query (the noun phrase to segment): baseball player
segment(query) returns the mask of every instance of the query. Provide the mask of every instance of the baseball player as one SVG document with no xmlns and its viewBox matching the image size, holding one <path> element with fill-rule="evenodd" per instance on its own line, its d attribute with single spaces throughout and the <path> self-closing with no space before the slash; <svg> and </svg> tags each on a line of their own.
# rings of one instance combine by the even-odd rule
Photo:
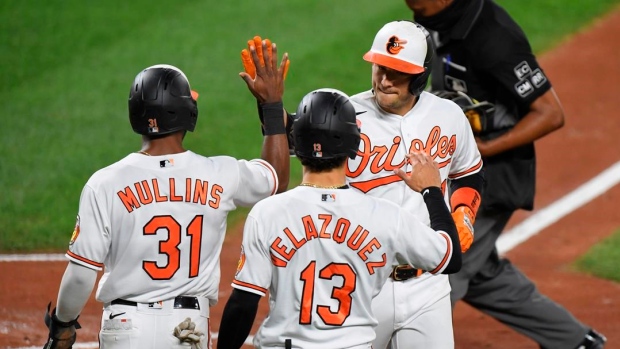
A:
<svg viewBox="0 0 620 349">
<path fill-rule="evenodd" d="M 356 158 L 360 141 L 360 131 L 356 122 L 356 111 L 346 95 L 334 89 L 320 89 L 307 94 L 298 106 L 293 131 L 295 152 L 303 167 L 303 180 L 299 186 L 285 193 L 265 199 L 253 207 L 246 220 L 240 262 L 232 285 L 234 290 L 225 307 L 218 339 L 218 348 L 240 348 L 252 327 L 260 297 L 270 293 L 270 312 L 255 336 L 254 345 L 259 348 L 371 348 L 376 322 L 371 309 L 371 301 L 379 292 L 392 270 L 391 265 L 400 263 L 417 265 L 432 274 L 451 273 L 459 270 L 461 256 L 458 235 L 440 187 L 439 165 L 425 152 L 408 154 L 405 162 L 395 169 L 394 175 L 408 186 L 405 191 L 417 193 L 430 216 L 430 228 L 393 202 L 363 194 L 346 184 L 345 169 L 347 158 Z"/>
<path fill-rule="evenodd" d="M 477 137 L 477 145 L 484 160 L 486 183 L 481 207 L 474 225 L 477 238 L 464 258 L 462 271 L 450 276 L 453 304 L 461 299 L 535 341 L 543 348 L 602 349 L 606 341 L 605 337 L 587 325 L 582 323 L 563 307 L 540 293 L 533 282 L 508 260 L 499 256 L 495 243 L 514 212 L 519 209 L 532 210 L 534 201 L 536 166 L 534 142 L 564 125 L 563 109 L 548 77 L 537 61 L 524 32 L 505 10 L 492 0 L 406 0 L 405 2 L 413 12 L 416 20 L 431 31 L 436 44 L 436 54 L 433 61 L 432 89 L 462 92 L 479 101 L 486 101 L 495 105 L 494 114 L 472 125 Z"/>
<path fill-rule="evenodd" d="M 351 100 L 367 112 L 358 116 L 362 131 L 358 156 L 347 163 L 347 175 L 350 186 L 368 195 L 389 200 L 413 214 L 421 221 L 428 224 L 430 216 L 422 195 L 407 189 L 407 183 L 392 172 L 406 161 L 406 155 L 414 150 L 424 152 L 439 164 L 441 183 L 446 206 L 450 207 L 460 236 L 462 251 L 466 251 L 473 240 L 473 225 L 480 202 L 480 193 L 483 182 L 481 157 L 467 119 L 458 105 L 424 91 L 431 69 L 432 46 L 428 34 L 422 26 L 410 21 L 394 21 L 384 25 L 377 33 L 370 49 L 363 58 L 372 64 L 372 89 L 352 96 Z M 449 279 L 447 275 L 432 275 L 426 267 L 413 263 L 396 265 L 379 295 L 373 300 L 372 309 L 378 320 L 373 349 L 413 347 L 443 349 L 454 347 Z"/>
<path fill-rule="evenodd" d="M 131 85 L 129 100 L 129 120 L 134 131 L 142 136 L 142 149 L 97 172 L 88 180 L 81 194 L 77 223 L 66 255 L 70 260 L 60 286 L 56 308 L 46 318 L 50 331 L 45 348 L 70 348 L 76 339 L 77 319 L 91 293 L 99 270 L 104 270 L 95 297 L 104 305 L 99 338 L 100 348 L 162 348 L 210 348 L 209 307 L 217 302 L 220 275 L 219 256 L 225 233 L 227 214 L 238 206 L 250 206 L 264 198 L 286 189 L 288 181 L 289 155 L 282 112 L 282 93 L 283 67 L 288 59 L 286 53 L 279 68 L 276 61 L 277 51 L 274 43 L 272 55 L 266 54 L 258 69 L 256 78 L 247 82 L 265 98 L 263 121 L 265 137 L 261 159 L 247 161 L 225 156 L 204 157 L 184 148 L 183 141 L 186 131 L 194 131 L 198 114 L 196 98 L 184 73 L 172 65 L 155 65 L 142 70 Z M 252 57 L 257 64 L 259 58 L 253 50 Z"/>
</svg>

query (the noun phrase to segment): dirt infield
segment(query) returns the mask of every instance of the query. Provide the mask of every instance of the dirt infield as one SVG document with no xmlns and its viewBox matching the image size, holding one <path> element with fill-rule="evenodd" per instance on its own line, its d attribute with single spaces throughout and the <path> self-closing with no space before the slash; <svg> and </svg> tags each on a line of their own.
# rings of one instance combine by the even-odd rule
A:
<svg viewBox="0 0 620 349">
<path fill-rule="evenodd" d="M 541 57 L 541 64 L 554 86 L 563 104 L 567 118 L 565 127 L 537 143 L 538 161 L 538 175 L 536 209 L 540 209 L 561 197 L 620 160 L 620 124 L 617 112 L 620 93 L 620 41 L 617 36 L 620 31 L 620 8 L 575 37 Z M 607 192 L 549 227 L 508 253 L 508 257 L 536 283 L 543 293 L 562 304 L 580 320 L 604 333 L 609 339 L 607 348 L 620 348 L 620 284 L 578 273 L 570 269 L 569 264 L 620 226 L 620 217 L 617 206 L 620 201 L 620 186 L 615 186 Z M 42 323 L 46 304 L 56 298 L 58 287 L 66 262 L 0 262 L 0 348 L 41 347 L 48 332 Z M 454 323 L 457 348 L 500 348 L 505 349 L 538 348 L 534 342 L 464 304 L 458 304 L 455 310 Z M 211 310 L 213 329 L 217 333 L 222 309 L 231 291 L 230 283 L 237 264 L 241 233 L 238 226 L 228 234 L 222 253 L 222 277 L 220 302 Z M 79 319 L 83 327 L 79 332 L 79 342 L 96 342 L 102 306 L 92 298 Z M 520 211 L 510 222 L 511 227 L 532 214 Z M 268 303 L 262 299 L 258 318 L 264 318 Z"/>
</svg>

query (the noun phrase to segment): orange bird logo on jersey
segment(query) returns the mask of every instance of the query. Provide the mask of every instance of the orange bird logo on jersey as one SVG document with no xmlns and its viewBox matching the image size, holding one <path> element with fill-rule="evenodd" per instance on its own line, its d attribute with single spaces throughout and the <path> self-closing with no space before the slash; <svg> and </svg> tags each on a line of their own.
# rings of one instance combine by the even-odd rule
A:
<svg viewBox="0 0 620 349">
<path fill-rule="evenodd" d="M 403 48 L 404 50 L 404 44 L 406 44 L 408 40 L 402 40 L 397 37 L 397 36 L 391 36 L 386 45 L 386 49 L 388 53 L 395 55 L 399 53 Z"/>
<path fill-rule="evenodd" d="M 70 245 L 72 245 L 74 243 L 78 236 L 80 232 L 80 218 L 78 214 L 76 221 L 76 224 L 70 240 Z"/>
<path fill-rule="evenodd" d="M 237 269 L 235 275 L 236 276 L 242 269 L 245 263 L 245 259 L 246 260 L 243 246 L 241 246 L 241 250 L 240 257 L 238 262 Z"/>
</svg>

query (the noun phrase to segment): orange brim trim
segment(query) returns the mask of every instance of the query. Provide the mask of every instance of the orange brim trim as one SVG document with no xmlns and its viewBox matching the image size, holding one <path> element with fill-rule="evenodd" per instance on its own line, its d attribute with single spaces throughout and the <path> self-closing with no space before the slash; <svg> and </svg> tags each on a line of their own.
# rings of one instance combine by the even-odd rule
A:
<svg viewBox="0 0 620 349">
<path fill-rule="evenodd" d="M 199 96 L 199 93 L 193 90 L 191 90 L 191 93 L 192 99 L 197 100 Z"/>
<path fill-rule="evenodd" d="M 419 74 L 424 72 L 424 67 L 420 66 L 389 56 L 369 51 L 363 57 L 364 60 L 399 71 L 400 72 L 411 74 Z"/>
</svg>

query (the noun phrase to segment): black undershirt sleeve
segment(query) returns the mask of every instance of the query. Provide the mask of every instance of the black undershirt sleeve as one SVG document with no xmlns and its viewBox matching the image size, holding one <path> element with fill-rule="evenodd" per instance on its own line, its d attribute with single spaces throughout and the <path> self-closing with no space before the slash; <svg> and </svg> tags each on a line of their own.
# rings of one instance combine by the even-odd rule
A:
<svg viewBox="0 0 620 349">
<path fill-rule="evenodd" d="M 424 200 L 428 210 L 430 219 L 430 225 L 432 229 L 446 232 L 450 237 L 453 247 L 452 256 L 448 264 L 442 273 L 443 274 L 449 274 L 458 272 L 461 268 L 462 262 L 462 258 L 460 244 L 457 229 L 449 209 L 446 205 L 442 191 L 439 187 L 430 187 L 421 191 Z"/>
<path fill-rule="evenodd" d="M 463 177 L 457 179 L 451 180 L 450 184 L 451 192 L 455 192 L 458 189 L 464 187 L 469 187 L 476 190 L 482 197 L 482 192 L 484 184 L 484 168 L 479 171 L 479 172 Z"/>
<path fill-rule="evenodd" d="M 217 349 L 237 349 L 241 347 L 247 338 L 251 330 L 257 311 L 260 295 L 245 291 L 234 289 L 224 308 L 218 336 Z"/>
</svg>

